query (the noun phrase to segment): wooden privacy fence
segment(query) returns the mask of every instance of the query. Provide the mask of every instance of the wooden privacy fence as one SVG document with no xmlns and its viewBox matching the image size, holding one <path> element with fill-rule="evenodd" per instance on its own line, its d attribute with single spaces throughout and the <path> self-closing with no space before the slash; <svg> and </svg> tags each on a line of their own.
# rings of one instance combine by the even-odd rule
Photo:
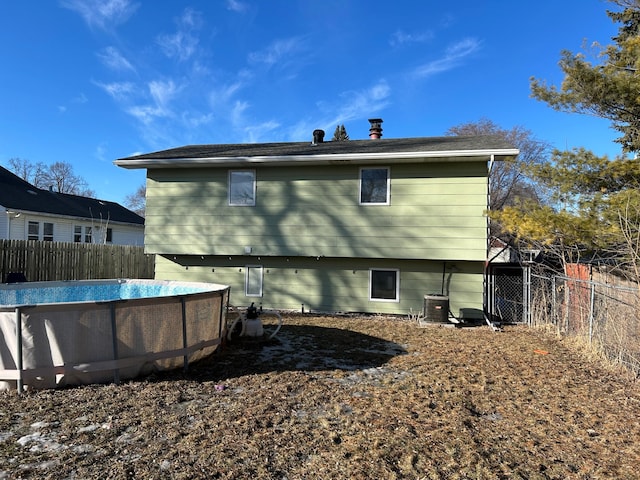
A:
<svg viewBox="0 0 640 480">
<path fill-rule="evenodd" d="M 73 243 L 15 240 L 0 240 L 0 281 L 5 282 L 9 273 L 21 273 L 30 281 L 80 280 L 114 278 L 129 278 L 154 279 L 155 256 L 144 253 L 144 247 L 138 246 Z"/>
</svg>

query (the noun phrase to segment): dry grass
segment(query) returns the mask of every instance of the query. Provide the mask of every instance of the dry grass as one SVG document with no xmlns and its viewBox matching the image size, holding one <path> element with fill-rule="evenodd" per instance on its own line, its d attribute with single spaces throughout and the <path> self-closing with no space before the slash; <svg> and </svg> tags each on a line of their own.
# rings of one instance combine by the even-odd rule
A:
<svg viewBox="0 0 640 480">
<path fill-rule="evenodd" d="M 18 478 L 291 479 L 563 479 L 640 478 L 640 386 L 617 373 L 585 358 L 554 335 L 522 327 L 508 327 L 498 334 L 485 327 L 460 329 L 437 327 L 422 328 L 399 319 L 307 317 L 287 317 L 279 336 L 267 343 L 245 341 L 227 346 L 224 351 L 191 368 L 188 373 L 175 372 L 118 385 L 98 385 L 23 394 L 5 392 L 0 395 L 0 478 Z"/>
</svg>

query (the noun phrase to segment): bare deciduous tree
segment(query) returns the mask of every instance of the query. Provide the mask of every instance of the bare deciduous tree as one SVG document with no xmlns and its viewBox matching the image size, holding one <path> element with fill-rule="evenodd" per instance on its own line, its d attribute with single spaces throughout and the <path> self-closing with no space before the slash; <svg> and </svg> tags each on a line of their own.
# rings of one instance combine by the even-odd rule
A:
<svg viewBox="0 0 640 480">
<path fill-rule="evenodd" d="M 95 192 L 88 187 L 88 183 L 81 177 L 75 174 L 72 165 L 66 162 L 56 162 L 48 166 L 41 162 L 35 163 L 19 158 L 13 158 L 8 161 L 9 169 L 14 173 L 26 181 L 38 188 L 45 189 L 50 189 L 57 192 L 71 194 L 88 197 L 95 197 Z"/>
<path fill-rule="evenodd" d="M 145 216 L 146 196 L 146 185 L 142 183 L 138 188 L 135 193 L 128 195 L 125 200 L 125 206 L 139 215 L 143 217 Z"/>
</svg>

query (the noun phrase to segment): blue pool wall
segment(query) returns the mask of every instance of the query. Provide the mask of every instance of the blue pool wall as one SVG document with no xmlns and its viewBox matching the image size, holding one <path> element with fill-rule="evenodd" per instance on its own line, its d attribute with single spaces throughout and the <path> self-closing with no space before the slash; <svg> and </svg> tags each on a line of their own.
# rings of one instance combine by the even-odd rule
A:
<svg viewBox="0 0 640 480">
<path fill-rule="evenodd" d="M 40 282 L 0 285 L 0 308 L 29 305 L 30 306 L 48 304 L 90 302 L 102 302 L 120 300 L 128 300 L 144 298 L 179 296 L 216 290 L 225 287 L 220 285 L 207 283 L 181 282 L 150 280 L 115 279 L 117 280 L 91 280 L 60 282 Z"/>
</svg>

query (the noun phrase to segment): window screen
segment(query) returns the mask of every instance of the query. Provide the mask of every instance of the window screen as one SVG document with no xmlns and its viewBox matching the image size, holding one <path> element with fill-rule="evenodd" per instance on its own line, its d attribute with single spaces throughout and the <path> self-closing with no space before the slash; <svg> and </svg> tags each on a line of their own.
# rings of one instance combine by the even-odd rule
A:
<svg viewBox="0 0 640 480">
<path fill-rule="evenodd" d="M 389 204 L 389 168 L 362 168 L 360 171 L 360 204 Z"/>
<path fill-rule="evenodd" d="M 249 170 L 241 170 L 237 171 L 229 171 L 229 205 L 236 206 L 251 206 L 255 205 L 255 171 Z"/>
</svg>

